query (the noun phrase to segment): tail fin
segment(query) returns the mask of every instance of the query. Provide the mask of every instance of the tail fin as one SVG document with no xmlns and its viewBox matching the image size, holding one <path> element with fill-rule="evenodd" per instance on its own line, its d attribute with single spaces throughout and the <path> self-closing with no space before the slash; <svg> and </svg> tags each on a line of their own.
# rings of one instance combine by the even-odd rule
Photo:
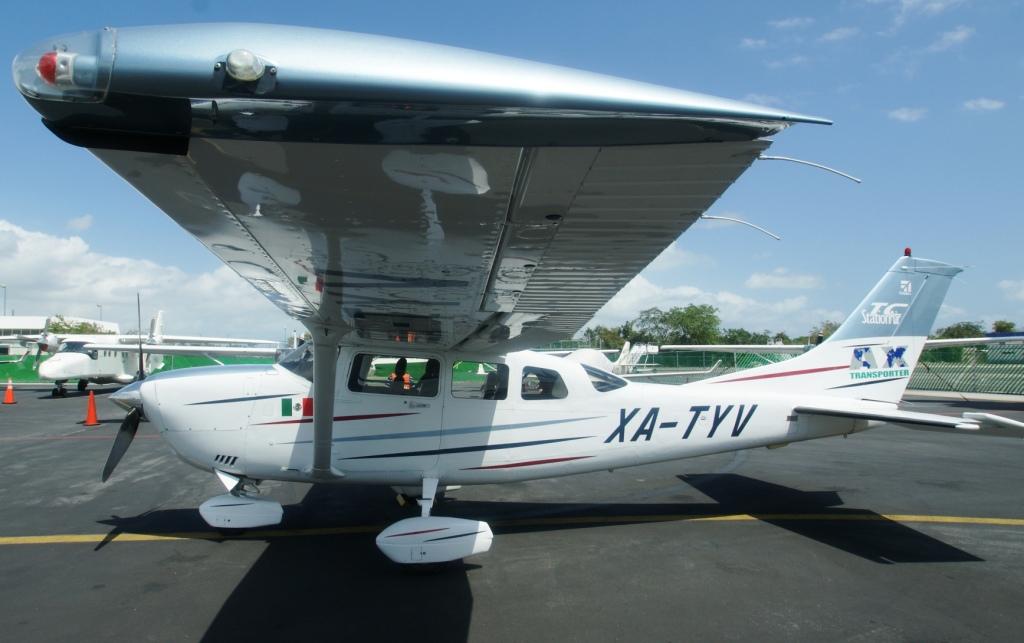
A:
<svg viewBox="0 0 1024 643">
<path fill-rule="evenodd" d="M 867 399 L 896 403 L 901 399 L 953 277 L 962 269 L 941 262 L 915 258 L 907 254 L 896 262 L 834 334 L 822 343 L 798 357 L 771 365 L 705 380 L 709 384 L 742 382 L 761 390 Z"/>
<path fill-rule="evenodd" d="M 149 337 L 148 342 L 152 344 L 157 344 L 162 343 L 163 323 L 163 311 L 159 310 L 151 321 Z"/>
</svg>

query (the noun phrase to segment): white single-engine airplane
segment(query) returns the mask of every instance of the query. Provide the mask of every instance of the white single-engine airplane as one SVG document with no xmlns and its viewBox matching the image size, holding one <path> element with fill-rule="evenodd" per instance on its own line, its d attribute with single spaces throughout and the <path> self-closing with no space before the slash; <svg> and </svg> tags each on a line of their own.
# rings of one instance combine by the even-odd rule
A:
<svg viewBox="0 0 1024 643">
<path fill-rule="evenodd" d="M 163 314 L 160 310 L 151 322 L 149 336 L 144 338 L 138 335 L 70 335 L 58 338 L 51 333 L 44 333 L 40 339 L 39 352 L 48 351 L 56 341 L 57 348 L 48 360 L 40 362 L 38 352 L 36 364 L 40 378 L 54 381 L 53 397 L 66 396 L 65 382 L 78 379 L 77 390 L 85 391 L 89 383 L 98 384 L 116 383 L 127 384 L 153 370 L 162 368 L 165 355 L 203 356 L 214 360 L 218 357 L 233 356 L 258 357 L 278 357 L 277 342 L 265 340 L 187 336 L 166 336 L 162 334 Z"/>
<path fill-rule="evenodd" d="M 901 411 L 896 405 L 957 267 L 907 256 L 901 258 L 828 342 L 791 361 L 679 387 L 629 382 L 608 372 L 609 361 L 592 350 L 561 357 L 517 350 L 569 337 L 624 285 L 695 221 L 772 142 L 767 138 L 795 122 L 828 123 L 822 119 L 609 77 L 460 49 L 369 35 L 266 25 L 219 24 L 112 29 L 49 39 L 19 56 L 13 65 L 17 87 L 58 137 L 91 150 L 311 333 L 313 341 L 274 365 L 194 369 L 155 375 L 114 395 L 128 410 L 101 477 L 107 480 L 145 417 L 185 461 L 216 474 L 229 490 L 201 505 L 201 516 L 215 528 L 245 528 L 279 523 L 283 507 L 255 491 L 259 480 L 380 484 L 418 489 L 420 514 L 391 525 L 376 538 L 381 551 L 400 564 L 453 560 L 489 550 L 493 534 L 486 522 L 432 516 L 434 500 L 446 485 L 506 482 L 580 473 L 852 433 L 885 423 L 966 429 L 1010 421 L 976 413 L 958 418 Z M 412 377 L 380 373 L 375 366 L 403 357 Z"/>
</svg>

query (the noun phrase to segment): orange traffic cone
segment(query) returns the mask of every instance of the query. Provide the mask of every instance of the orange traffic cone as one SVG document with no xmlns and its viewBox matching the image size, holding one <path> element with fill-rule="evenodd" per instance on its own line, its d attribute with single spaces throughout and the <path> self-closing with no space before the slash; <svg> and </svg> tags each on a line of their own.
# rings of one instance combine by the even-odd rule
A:
<svg viewBox="0 0 1024 643">
<path fill-rule="evenodd" d="M 101 424 L 98 420 L 94 395 L 94 391 L 89 391 L 89 395 L 86 418 L 85 417 L 84 426 L 97 426 Z"/>
<path fill-rule="evenodd" d="M 2 404 L 7 405 L 12 405 L 16 403 L 14 395 L 14 391 L 12 381 L 9 376 L 7 385 Z"/>
</svg>

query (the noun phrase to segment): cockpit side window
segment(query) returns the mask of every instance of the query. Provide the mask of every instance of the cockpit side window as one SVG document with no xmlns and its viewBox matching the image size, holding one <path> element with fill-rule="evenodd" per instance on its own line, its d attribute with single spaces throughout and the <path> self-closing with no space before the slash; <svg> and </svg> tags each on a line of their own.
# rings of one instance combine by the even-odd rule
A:
<svg viewBox="0 0 1024 643">
<path fill-rule="evenodd" d="M 73 341 L 71 342 L 64 342 L 60 347 L 58 352 L 63 352 L 86 353 L 85 346 L 87 342 L 77 341 Z"/>
<path fill-rule="evenodd" d="M 587 365 L 582 365 L 587 374 L 590 381 L 594 388 L 599 392 L 606 392 L 618 389 L 627 385 L 626 381 L 607 372 Z"/>
<path fill-rule="evenodd" d="M 509 370 L 506 365 L 498 363 L 488 363 L 464 360 L 454 362 L 452 370 L 452 397 L 466 399 L 503 400 L 507 398 L 509 374 Z"/>
<path fill-rule="evenodd" d="M 438 390 L 440 367 L 440 362 L 435 359 L 391 355 L 359 353 L 355 356 L 349 378 L 348 387 L 353 392 L 403 395 L 425 397 L 436 397 Z"/>
<path fill-rule="evenodd" d="M 560 375 L 554 370 L 532 367 L 524 367 L 521 385 L 521 396 L 524 401 L 536 400 L 565 399 L 568 395 L 568 391 Z"/>
</svg>

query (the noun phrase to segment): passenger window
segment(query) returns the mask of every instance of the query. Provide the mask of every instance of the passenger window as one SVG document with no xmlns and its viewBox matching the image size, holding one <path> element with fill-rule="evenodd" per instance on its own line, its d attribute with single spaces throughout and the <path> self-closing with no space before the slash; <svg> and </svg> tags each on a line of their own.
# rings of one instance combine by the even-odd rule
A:
<svg viewBox="0 0 1024 643">
<path fill-rule="evenodd" d="M 505 364 L 468 361 L 458 361 L 453 364 L 452 373 L 452 396 L 456 398 L 469 399 L 502 400 L 507 398 L 509 370 Z"/>
<path fill-rule="evenodd" d="M 428 397 L 437 396 L 440 368 L 440 363 L 437 359 L 375 354 L 357 354 L 353 362 L 348 384 L 349 390 L 355 392 Z"/>
<path fill-rule="evenodd" d="M 587 365 L 582 365 L 587 374 L 593 387 L 599 392 L 608 392 L 626 386 L 626 381 L 602 370 L 591 367 Z"/>
<path fill-rule="evenodd" d="M 534 367 L 525 367 L 523 371 L 521 393 L 523 400 L 564 399 L 567 395 L 567 390 L 563 381 L 556 371 Z"/>
</svg>

